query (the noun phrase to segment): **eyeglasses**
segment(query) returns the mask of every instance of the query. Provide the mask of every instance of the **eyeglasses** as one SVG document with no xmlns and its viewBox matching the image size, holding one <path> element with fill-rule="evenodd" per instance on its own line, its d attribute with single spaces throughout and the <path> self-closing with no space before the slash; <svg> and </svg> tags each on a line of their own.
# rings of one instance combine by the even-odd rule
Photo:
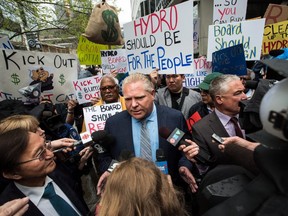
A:
<svg viewBox="0 0 288 216">
<path fill-rule="evenodd" d="M 113 85 L 115 86 L 109 86 L 101 87 L 100 90 L 103 91 L 109 90 L 110 91 L 114 89 L 117 85 Z"/>
<path fill-rule="evenodd" d="M 17 165 L 21 165 L 35 160 L 43 161 L 46 158 L 47 152 L 46 150 L 51 150 L 51 141 L 45 141 L 45 144 L 42 149 L 36 157 L 26 161 L 18 162 Z"/>
</svg>

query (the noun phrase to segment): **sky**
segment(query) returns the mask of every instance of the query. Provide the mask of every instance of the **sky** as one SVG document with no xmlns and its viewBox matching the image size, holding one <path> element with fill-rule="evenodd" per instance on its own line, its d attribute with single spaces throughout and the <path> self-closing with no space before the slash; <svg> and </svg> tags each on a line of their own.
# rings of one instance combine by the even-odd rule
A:
<svg viewBox="0 0 288 216">
<path fill-rule="evenodd" d="M 131 17 L 131 11 L 130 0 L 118 0 L 116 1 L 115 2 L 116 6 L 122 9 L 122 10 L 118 15 L 119 20 L 120 24 L 120 26 L 124 26 L 122 25 L 124 24 L 131 21 L 132 20 Z M 106 1 L 109 5 L 111 1 L 108 0 Z"/>
</svg>

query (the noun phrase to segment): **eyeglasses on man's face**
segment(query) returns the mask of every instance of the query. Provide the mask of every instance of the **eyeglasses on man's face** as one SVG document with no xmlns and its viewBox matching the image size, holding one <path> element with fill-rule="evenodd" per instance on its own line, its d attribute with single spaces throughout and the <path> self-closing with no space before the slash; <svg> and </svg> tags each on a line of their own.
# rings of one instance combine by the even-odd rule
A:
<svg viewBox="0 0 288 216">
<path fill-rule="evenodd" d="M 51 141 L 45 141 L 45 145 L 44 143 L 43 147 L 35 158 L 32 158 L 32 159 L 16 163 L 18 164 L 16 165 L 20 165 L 36 160 L 42 161 L 45 160 L 47 154 L 47 150 L 51 150 Z"/>
<path fill-rule="evenodd" d="M 114 86 L 105 86 L 100 88 L 101 91 L 103 91 L 110 90 L 108 91 L 114 90 L 117 85 L 112 85 Z"/>
</svg>

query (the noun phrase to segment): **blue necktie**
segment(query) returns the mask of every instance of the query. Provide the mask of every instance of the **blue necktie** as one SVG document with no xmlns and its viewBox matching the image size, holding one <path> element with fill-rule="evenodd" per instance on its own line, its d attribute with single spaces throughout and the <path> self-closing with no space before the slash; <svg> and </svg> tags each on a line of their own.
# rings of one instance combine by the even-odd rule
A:
<svg viewBox="0 0 288 216">
<path fill-rule="evenodd" d="M 46 187 L 43 196 L 43 198 L 49 199 L 49 200 L 54 208 L 60 216 L 68 215 L 71 216 L 79 216 L 71 206 L 62 198 L 56 194 L 53 185 L 51 181 Z"/>
<path fill-rule="evenodd" d="M 140 146 L 141 157 L 150 161 L 152 161 L 152 152 L 151 148 L 149 132 L 146 126 L 147 126 L 147 122 L 148 121 L 145 120 L 141 121 L 141 127 Z"/>
</svg>

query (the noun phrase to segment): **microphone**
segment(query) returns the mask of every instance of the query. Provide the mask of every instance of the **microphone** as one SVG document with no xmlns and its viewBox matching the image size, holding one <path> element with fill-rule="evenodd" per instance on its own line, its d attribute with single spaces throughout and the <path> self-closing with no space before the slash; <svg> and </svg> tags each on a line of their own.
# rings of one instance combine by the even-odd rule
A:
<svg viewBox="0 0 288 216">
<path fill-rule="evenodd" d="M 125 149 L 123 149 L 120 154 L 118 160 L 119 161 L 121 161 L 119 162 L 127 160 L 136 156 L 134 154 L 132 151 Z"/>
<path fill-rule="evenodd" d="M 94 143 L 93 146 L 93 148 L 97 150 L 98 153 L 105 153 L 111 144 L 113 144 L 115 140 L 113 136 L 110 134 L 109 134 L 104 130 L 98 130 L 100 131 L 96 131 L 91 134 L 91 137 Z"/>
<path fill-rule="evenodd" d="M 179 129 L 177 128 L 173 129 L 175 130 L 171 132 L 171 130 L 165 127 L 161 127 L 159 130 L 159 134 L 162 138 L 166 139 L 169 143 L 178 148 L 181 145 L 189 146 L 190 144 L 186 142 L 184 137 L 185 133 Z M 194 158 L 197 162 L 206 165 L 208 165 L 214 162 L 214 160 L 210 154 L 205 151 L 205 150 L 200 148 L 200 145 L 199 148 L 199 152 Z"/>
<path fill-rule="evenodd" d="M 163 173 L 167 175 L 168 175 L 168 166 L 164 152 L 164 150 L 160 148 L 156 150 L 156 160 L 155 164 L 161 171 Z"/>
</svg>

